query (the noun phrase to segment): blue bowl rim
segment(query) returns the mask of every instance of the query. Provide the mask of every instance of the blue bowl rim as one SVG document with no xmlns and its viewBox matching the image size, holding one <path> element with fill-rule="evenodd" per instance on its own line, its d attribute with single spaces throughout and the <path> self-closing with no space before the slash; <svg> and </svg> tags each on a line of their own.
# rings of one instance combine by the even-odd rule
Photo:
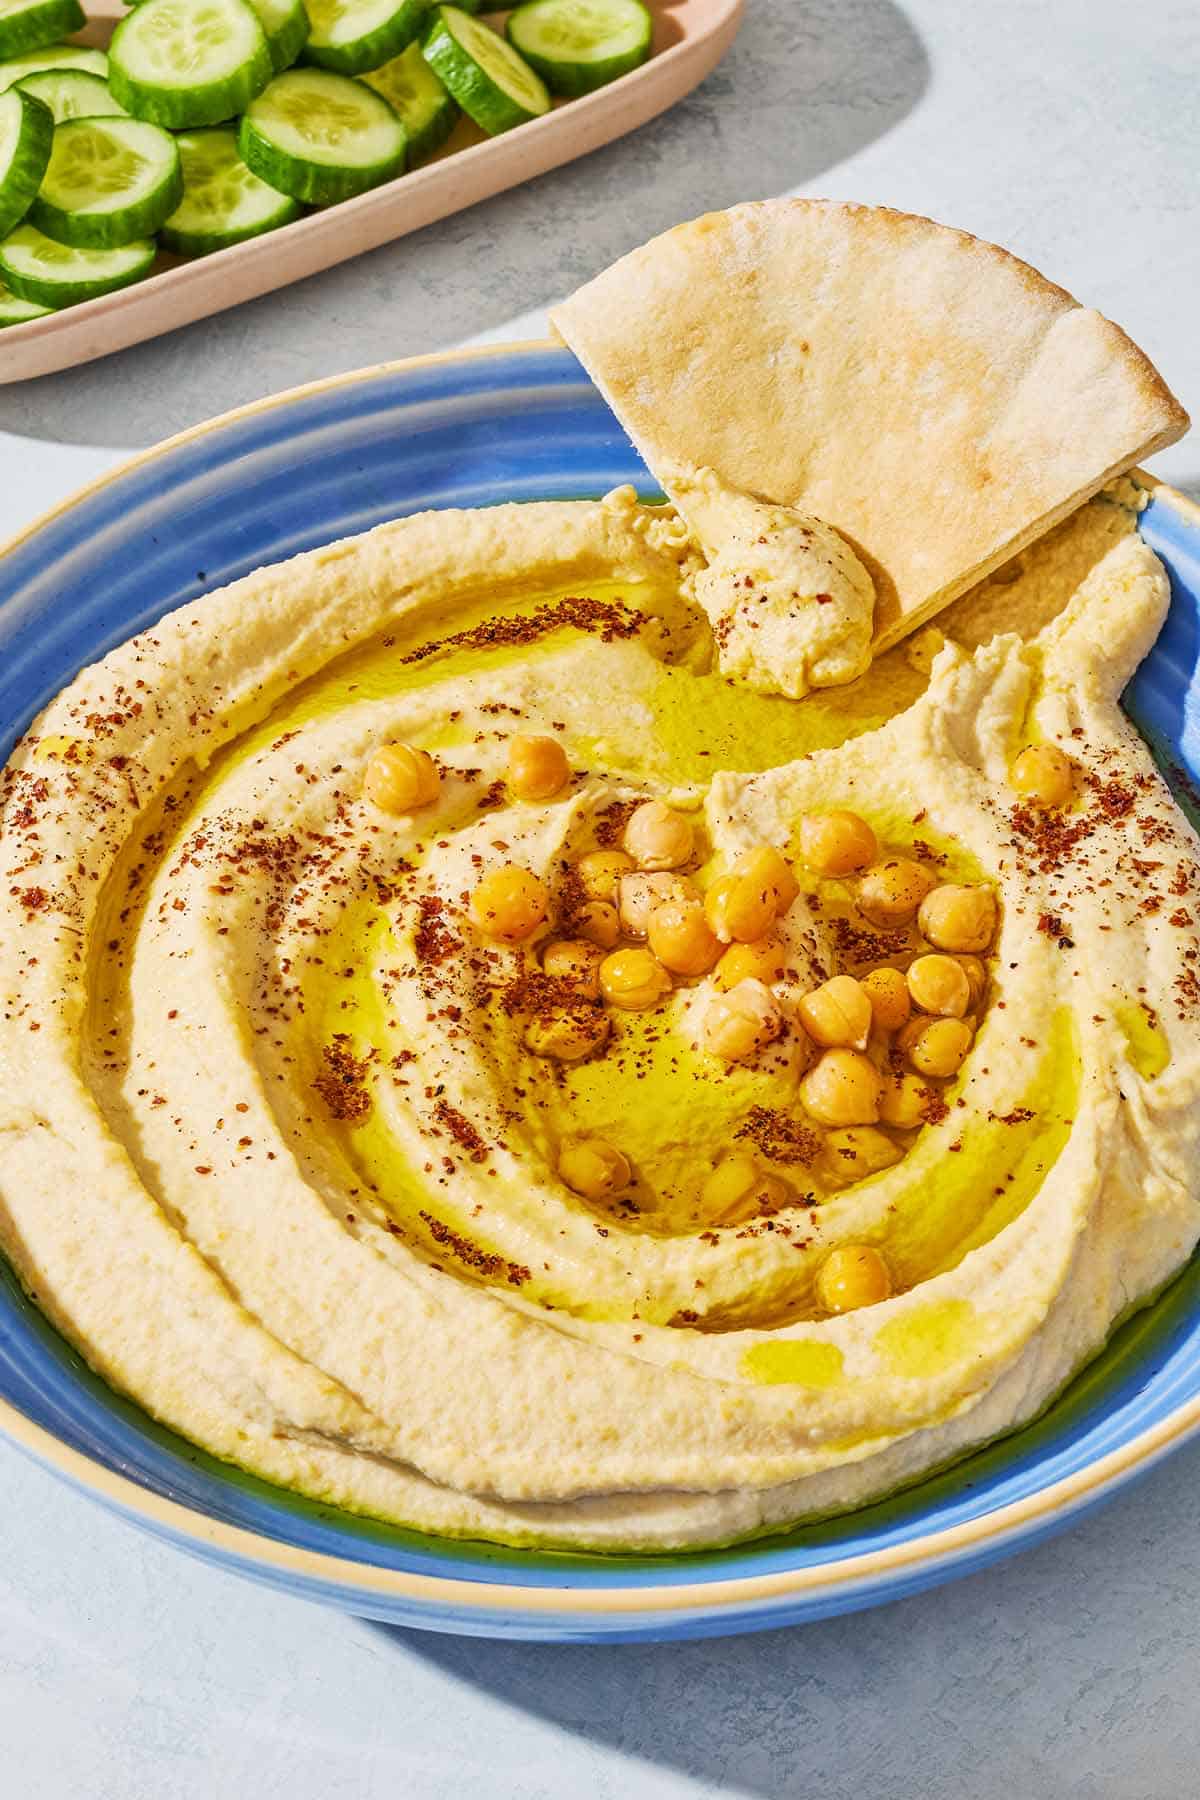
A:
<svg viewBox="0 0 1200 1800">
<path fill-rule="evenodd" d="M 213 1518 L 152 1492 L 67 1445 L 0 1395 L 0 1433 L 40 1464 L 121 1517 L 208 1561 L 317 1600 L 437 1629 L 531 1637 L 680 1635 L 728 1620 L 734 1630 L 859 1607 L 987 1563 L 1068 1524 L 1200 1434 L 1199 1394 L 1083 1469 L 989 1513 L 888 1548 L 756 1576 L 705 1576 L 693 1582 L 653 1586 L 588 1588 L 585 1581 L 558 1588 L 415 1573 L 294 1546 Z M 146 464 L 233 424 L 341 388 L 428 368 L 520 355 L 570 354 L 553 339 L 528 339 L 386 361 L 306 383 L 227 411 L 136 453 L 74 491 L 0 545 L 0 559 L 9 555 L 76 506 Z M 1137 469 L 1138 482 L 1200 533 L 1200 504 L 1149 473 Z"/>
</svg>

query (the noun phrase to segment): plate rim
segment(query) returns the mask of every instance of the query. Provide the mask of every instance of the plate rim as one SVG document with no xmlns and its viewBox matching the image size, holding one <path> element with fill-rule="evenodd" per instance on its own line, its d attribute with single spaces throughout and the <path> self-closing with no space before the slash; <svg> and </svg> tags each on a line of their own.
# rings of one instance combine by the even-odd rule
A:
<svg viewBox="0 0 1200 1800">
<path fill-rule="evenodd" d="M 887 1547 L 759 1575 L 709 1575 L 693 1581 L 629 1587 L 572 1585 L 550 1587 L 395 1569 L 282 1542 L 246 1527 L 227 1523 L 152 1491 L 72 1447 L 0 1395 L 0 1434 L 36 1461 L 115 1513 L 184 1549 L 237 1571 L 335 1603 L 408 1604 L 417 1610 L 405 1622 L 438 1626 L 450 1614 L 482 1630 L 521 1617 L 539 1627 L 562 1626 L 665 1627 L 704 1615 L 751 1614 L 747 1624 L 780 1622 L 790 1602 L 794 1609 L 844 1610 L 887 1598 L 889 1587 L 920 1572 L 923 1586 L 955 1574 L 962 1563 L 981 1564 L 1061 1527 L 1155 1465 L 1200 1432 L 1199 1394 L 1112 1451 L 1033 1494 L 972 1519 Z M 242 421 L 290 406 L 318 395 L 422 369 L 530 354 L 571 355 L 554 338 L 530 338 L 391 359 L 294 386 L 216 415 L 122 459 L 51 506 L 0 544 L 0 562 L 83 502 L 155 460 Z M 1200 531 L 1200 503 L 1151 473 L 1131 471 L 1152 495 Z"/>
</svg>

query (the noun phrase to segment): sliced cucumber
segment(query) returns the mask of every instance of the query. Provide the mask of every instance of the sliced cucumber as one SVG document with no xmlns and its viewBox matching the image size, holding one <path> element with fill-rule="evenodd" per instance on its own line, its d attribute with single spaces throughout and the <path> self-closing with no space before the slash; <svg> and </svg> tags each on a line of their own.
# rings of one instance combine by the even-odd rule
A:
<svg viewBox="0 0 1200 1800">
<path fill-rule="evenodd" d="M 258 17 L 267 40 L 274 73 L 279 73 L 294 62 L 309 37 L 310 29 L 309 17 L 302 0 L 248 0 Z"/>
<path fill-rule="evenodd" d="M 488 134 L 493 136 L 545 114 L 551 108 L 550 96 L 541 78 L 503 38 L 455 5 L 436 5 L 423 40 L 423 56 L 467 115 Z"/>
<path fill-rule="evenodd" d="M 103 78 L 107 76 L 108 60 L 104 52 L 92 47 L 62 44 L 14 58 L 0 63 L 0 92 L 29 75 L 46 69 L 69 68 L 88 71 Z"/>
<path fill-rule="evenodd" d="M 62 245 L 27 222 L 20 225 L 0 243 L 0 273 L 18 297 L 55 309 L 102 295 L 132 283 L 151 271 L 157 249 L 153 240 L 142 240 L 110 250 L 96 250 Z"/>
<path fill-rule="evenodd" d="M 116 100 L 106 82 L 99 76 L 83 70 L 71 68 L 45 70 L 23 77 L 18 85 L 21 90 L 41 100 L 50 110 L 56 124 L 71 119 L 123 115 L 125 110 Z"/>
<path fill-rule="evenodd" d="M 0 279 L 0 329 L 12 325 L 20 324 L 39 317 L 48 316 L 52 309 L 20 298 L 10 289 L 4 281 Z"/>
<path fill-rule="evenodd" d="M 459 115 L 459 107 L 424 58 L 420 44 L 413 42 L 397 57 L 359 78 L 384 97 L 396 113 L 405 129 L 408 142 L 408 158 L 410 165 L 423 159 L 441 147 L 449 136 Z"/>
<path fill-rule="evenodd" d="M 161 244 L 180 255 L 204 255 L 289 223 L 301 214 L 298 202 L 268 185 L 250 170 L 239 155 L 236 130 L 227 126 L 181 134 L 177 140 L 183 165 L 184 195 L 180 205 L 161 227 Z"/>
<path fill-rule="evenodd" d="M 377 67 L 392 58 L 418 36 L 428 17 L 431 0 L 305 0 L 312 28 L 303 59 L 343 74 L 357 74 Z"/>
<path fill-rule="evenodd" d="M 403 171 L 407 147 L 404 129 L 394 112 L 378 93 L 353 79 L 323 69 L 295 68 L 281 75 L 250 105 L 240 125 L 239 148 L 245 162 L 265 183 L 297 199 L 315 204 L 325 204 L 351 197 Z"/>
<path fill-rule="evenodd" d="M 85 15 L 80 0 L 0 0 L 0 57 L 6 58 L 54 44 L 60 39 L 80 29 L 85 24 Z"/>
<path fill-rule="evenodd" d="M 183 191 L 180 151 L 173 136 L 147 121 L 126 117 L 76 118 L 56 127 L 50 159 L 37 197 L 30 211 L 30 222 L 47 235 L 66 245 L 95 249 L 113 248 L 152 235 L 179 204 Z"/>
<path fill-rule="evenodd" d="M 143 0 L 118 26 L 109 47 L 110 85 L 118 100 L 135 116 L 174 129 L 224 122 L 240 113 L 266 85 L 272 74 L 271 54 L 259 19 L 246 0 Z"/>
<path fill-rule="evenodd" d="M 25 216 L 35 199 L 49 160 L 54 133 L 54 123 L 49 108 L 40 100 L 15 87 L 0 95 L 0 235 L 5 234 Z"/>
<path fill-rule="evenodd" d="M 575 98 L 589 93 L 646 62 L 650 54 L 653 36 L 653 18 L 641 0 L 524 0 L 507 18 L 507 39 L 540 75 L 553 93 Z"/>
</svg>

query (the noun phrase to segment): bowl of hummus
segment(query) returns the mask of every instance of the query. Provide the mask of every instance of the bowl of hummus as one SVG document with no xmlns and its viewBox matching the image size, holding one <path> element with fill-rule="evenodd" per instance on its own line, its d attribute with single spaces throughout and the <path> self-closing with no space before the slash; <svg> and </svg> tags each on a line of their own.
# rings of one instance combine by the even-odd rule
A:
<svg viewBox="0 0 1200 1800">
<path fill-rule="evenodd" d="M 760 497 L 725 512 L 721 553 L 648 471 L 577 360 L 559 344 L 396 364 L 295 392 L 190 432 L 105 478 L 20 538 L 3 558 L 5 1128 L 0 1136 L 0 1424 L 20 1446 L 157 1534 L 258 1578 L 381 1617 L 440 1628 L 546 1638 L 673 1636 L 767 1625 L 865 1604 L 971 1567 L 1061 1525 L 1192 1432 L 1200 1415 L 1197 1295 L 1200 961 L 1193 795 L 1200 519 L 1187 501 L 1136 472 L 1109 481 L 905 637 L 821 678 L 852 637 L 855 590 L 881 582 L 863 546 Z M 771 626 L 785 577 L 838 621 Z"/>
</svg>

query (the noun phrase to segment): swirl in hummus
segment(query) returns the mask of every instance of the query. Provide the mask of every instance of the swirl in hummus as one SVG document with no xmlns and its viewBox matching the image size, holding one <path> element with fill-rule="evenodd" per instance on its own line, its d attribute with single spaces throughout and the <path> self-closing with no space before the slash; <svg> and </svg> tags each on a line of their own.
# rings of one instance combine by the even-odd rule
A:
<svg viewBox="0 0 1200 1800">
<path fill-rule="evenodd" d="M 865 1502 L 1029 1419 L 1188 1256 L 1200 1232 L 1197 841 L 1117 703 L 1168 604 L 1165 572 L 1134 531 L 1139 491 L 1123 483 L 950 609 L 934 642 L 884 655 L 852 685 L 796 702 L 769 690 L 770 620 L 741 685 L 717 669 L 699 572 L 675 514 L 619 492 L 602 501 L 420 515 L 264 571 L 171 615 L 83 672 L 37 720 L 4 775 L 2 1241 L 29 1292 L 104 1378 L 216 1456 L 330 1503 L 436 1532 L 617 1549 L 714 1544 Z"/>
</svg>

